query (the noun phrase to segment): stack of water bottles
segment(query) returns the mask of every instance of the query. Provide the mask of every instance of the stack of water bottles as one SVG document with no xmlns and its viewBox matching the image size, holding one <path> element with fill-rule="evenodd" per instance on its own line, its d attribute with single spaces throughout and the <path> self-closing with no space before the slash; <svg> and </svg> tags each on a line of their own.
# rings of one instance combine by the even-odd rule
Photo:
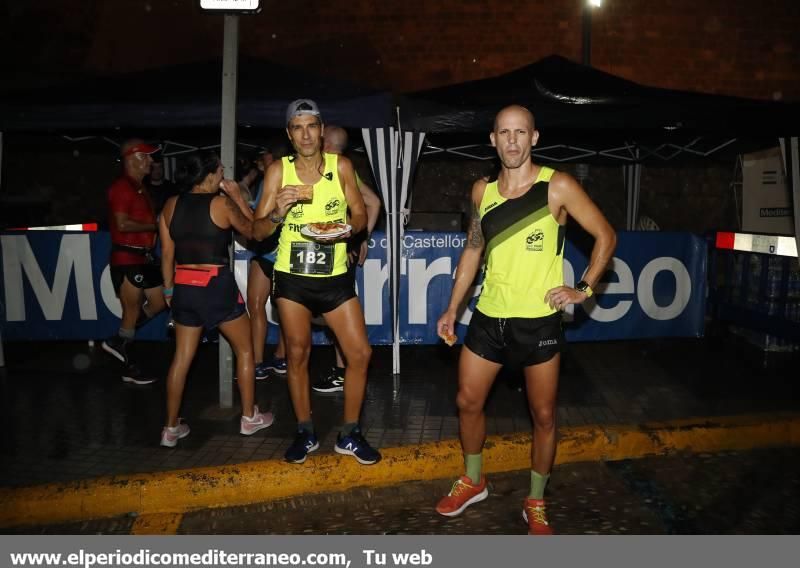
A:
<svg viewBox="0 0 800 568">
<path fill-rule="evenodd" d="M 778 318 L 800 323 L 800 266 L 797 259 L 756 254 L 737 254 L 734 265 L 731 301 L 750 310 Z M 733 326 L 731 330 L 743 337 L 753 344 L 766 351 L 777 352 L 791 352 L 800 350 L 800 345 L 794 341 L 771 334 L 739 326 Z M 782 297 L 782 281 L 784 269 L 787 269 L 787 283 L 785 301 Z M 742 284 L 742 270 L 749 270 L 749 280 L 746 288 Z M 763 263 L 768 263 L 766 267 L 767 272 L 766 285 L 762 287 L 762 272 L 764 268 Z"/>
</svg>

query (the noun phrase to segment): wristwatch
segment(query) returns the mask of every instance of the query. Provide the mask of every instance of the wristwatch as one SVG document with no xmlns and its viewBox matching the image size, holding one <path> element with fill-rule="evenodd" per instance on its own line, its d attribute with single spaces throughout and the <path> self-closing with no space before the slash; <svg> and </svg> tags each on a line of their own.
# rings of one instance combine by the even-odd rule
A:
<svg viewBox="0 0 800 568">
<path fill-rule="evenodd" d="M 582 280 L 575 285 L 575 289 L 580 292 L 584 293 L 588 298 L 592 297 L 593 293 L 592 289 L 586 281 Z"/>
<path fill-rule="evenodd" d="M 275 216 L 274 213 L 270 213 L 269 219 L 272 223 L 277 224 L 283 223 L 285 219 L 285 217 Z"/>
</svg>

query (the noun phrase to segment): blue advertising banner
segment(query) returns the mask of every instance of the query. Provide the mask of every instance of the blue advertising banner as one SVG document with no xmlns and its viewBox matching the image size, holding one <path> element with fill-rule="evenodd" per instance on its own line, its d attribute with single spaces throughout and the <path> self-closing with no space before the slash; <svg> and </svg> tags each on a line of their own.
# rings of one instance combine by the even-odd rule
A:
<svg viewBox="0 0 800 568">
<path fill-rule="evenodd" d="M 108 263 L 110 241 L 108 233 L 35 232 L 3 233 L 0 237 L 3 339 L 14 340 L 100 339 L 117 332 L 121 308 L 113 290 Z M 612 264 L 593 298 L 577 308 L 572 305 L 565 313 L 567 339 L 574 341 L 588 341 L 635 338 L 702 335 L 705 307 L 706 241 L 688 233 L 621 232 Z M 449 301 L 453 273 L 466 237 L 461 233 L 408 232 L 405 236 L 400 288 L 401 342 L 408 344 L 439 342 L 434 325 Z M 392 339 L 385 236 L 377 231 L 371 240 L 368 258 L 355 275 L 371 344 L 390 344 Z M 564 268 L 565 284 L 574 285 L 587 266 L 589 250 L 568 241 Z M 167 315 L 161 315 L 140 330 L 140 339 L 164 340 Z M 459 316 L 458 337 L 464 337 L 480 287 L 479 280 L 467 305 Z M 236 275 L 245 296 L 249 251 L 239 250 L 236 254 Z M 314 343 L 328 343 L 325 332 L 315 331 Z M 271 325 L 269 343 L 276 340 L 276 329 Z M 274 310 L 268 305 L 269 320 L 276 321 Z"/>
</svg>

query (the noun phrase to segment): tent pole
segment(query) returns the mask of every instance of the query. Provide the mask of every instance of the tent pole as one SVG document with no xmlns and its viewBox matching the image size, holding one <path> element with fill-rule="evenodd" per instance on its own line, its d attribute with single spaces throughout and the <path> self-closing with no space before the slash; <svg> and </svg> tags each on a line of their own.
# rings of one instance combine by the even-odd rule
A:
<svg viewBox="0 0 800 568">
<path fill-rule="evenodd" d="M 2 190 L 3 168 L 2 170 L 3 160 L 3 134 L 0 130 L 0 191 Z M 4 368 L 5 364 L 3 344 L 2 337 L 2 325 L 0 325 L 0 368 Z"/>
<path fill-rule="evenodd" d="M 227 179 L 234 179 L 235 173 L 236 143 L 236 115 L 239 19 L 237 15 L 225 14 L 224 21 L 222 87 L 221 146 L 221 159 Z M 219 340 L 219 404 L 221 408 L 233 408 L 233 357 L 230 345 L 221 334 Z M 231 267 L 233 262 L 232 248 L 229 251 Z"/>
<path fill-rule="evenodd" d="M 623 165 L 624 184 L 626 192 L 627 203 L 626 212 L 626 230 L 635 230 L 638 218 L 641 178 L 641 164 L 637 162 L 630 164 Z M 639 155 L 638 147 L 635 151 L 635 156 L 638 161 Z"/>
<path fill-rule="evenodd" d="M 794 234 L 798 252 L 800 252 L 800 138 L 796 137 L 780 138 L 780 143 L 786 180 L 792 197 L 794 221 Z"/>
</svg>

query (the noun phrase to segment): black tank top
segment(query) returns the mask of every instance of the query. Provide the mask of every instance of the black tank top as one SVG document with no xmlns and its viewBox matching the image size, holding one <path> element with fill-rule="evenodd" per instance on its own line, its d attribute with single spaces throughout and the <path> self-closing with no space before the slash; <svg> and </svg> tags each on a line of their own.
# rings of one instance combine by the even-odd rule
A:
<svg viewBox="0 0 800 568">
<path fill-rule="evenodd" d="M 211 202 L 218 195 L 205 193 L 186 193 L 178 196 L 169 228 L 170 234 L 175 244 L 175 264 L 204 264 L 229 265 L 229 254 L 228 250 L 231 240 L 231 229 L 222 229 L 214 224 L 210 215 Z"/>
</svg>

